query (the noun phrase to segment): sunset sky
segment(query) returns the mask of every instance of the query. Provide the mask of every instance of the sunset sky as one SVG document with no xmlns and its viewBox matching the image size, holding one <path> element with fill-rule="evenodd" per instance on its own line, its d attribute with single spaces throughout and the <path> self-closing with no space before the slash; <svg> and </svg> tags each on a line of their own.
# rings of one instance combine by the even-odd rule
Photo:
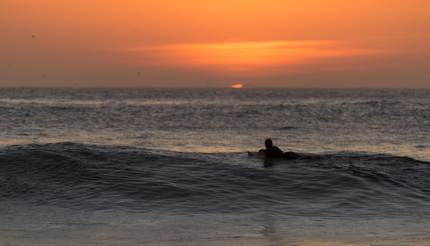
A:
<svg viewBox="0 0 430 246">
<path fill-rule="evenodd" d="M 223 87 L 239 83 L 249 87 L 430 87 L 430 1 L 424 0 L 259 0 L 63 0 L 0 0 L 0 86 L 84 86 L 97 87 L 104 86 L 127 87 L 131 86 L 202 87 Z"/>
</svg>

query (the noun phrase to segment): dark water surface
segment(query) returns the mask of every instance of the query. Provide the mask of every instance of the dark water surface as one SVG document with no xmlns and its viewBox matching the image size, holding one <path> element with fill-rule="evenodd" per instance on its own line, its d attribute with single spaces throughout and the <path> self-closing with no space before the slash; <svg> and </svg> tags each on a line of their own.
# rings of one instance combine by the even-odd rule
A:
<svg viewBox="0 0 430 246">
<path fill-rule="evenodd" d="M 271 245 L 275 244 L 313 245 L 318 241 L 360 244 L 378 243 L 385 245 L 430 243 L 430 90 L 283 90 L 119 89 L 1 89 L 0 94 L 0 234 L 0 243 L 23 245 L 93 244 L 116 245 L 166 244 L 183 245 L 197 244 L 234 245 L 241 243 Z M 304 159 L 292 161 L 275 161 L 270 168 L 263 168 L 263 160 L 246 156 L 246 151 L 260 149 L 266 137 L 271 137 L 281 148 L 311 155 Z"/>
</svg>

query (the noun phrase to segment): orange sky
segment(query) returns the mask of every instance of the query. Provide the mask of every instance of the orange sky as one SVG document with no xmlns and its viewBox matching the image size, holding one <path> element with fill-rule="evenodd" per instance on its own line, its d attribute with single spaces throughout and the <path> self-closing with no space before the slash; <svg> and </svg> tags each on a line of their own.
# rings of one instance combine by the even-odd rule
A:
<svg viewBox="0 0 430 246">
<path fill-rule="evenodd" d="M 251 87 L 430 87 L 430 1 L 424 0 L 299 0 L 216 0 L 60 0 L 0 0 L 0 86 L 178 86 L 223 87 L 239 82 Z"/>
</svg>

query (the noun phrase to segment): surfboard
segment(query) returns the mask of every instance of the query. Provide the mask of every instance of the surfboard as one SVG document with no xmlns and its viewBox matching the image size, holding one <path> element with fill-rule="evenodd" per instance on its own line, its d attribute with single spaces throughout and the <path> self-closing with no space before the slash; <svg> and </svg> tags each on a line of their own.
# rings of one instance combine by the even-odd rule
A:
<svg viewBox="0 0 430 246">
<path fill-rule="evenodd" d="M 250 157 L 261 158 L 265 158 L 265 154 L 261 152 L 248 152 L 248 156 Z"/>
</svg>

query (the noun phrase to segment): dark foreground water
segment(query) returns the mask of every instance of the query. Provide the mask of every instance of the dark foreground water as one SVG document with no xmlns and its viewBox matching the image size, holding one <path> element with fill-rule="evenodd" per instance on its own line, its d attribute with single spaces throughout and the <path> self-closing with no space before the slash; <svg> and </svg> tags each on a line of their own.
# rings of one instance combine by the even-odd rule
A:
<svg viewBox="0 0 430 246">
<path fill-rule="evenodd" d="M 0 95 L 0 245 L 194 245 L 331 245 L 335 244 L 430 245 L 430 91 L 422 90 L 273 90 L 131 89 L 126 90 L 26 89 L 2 89 Z M 306 154 L 307 158 L 294 161 L 273 161 L 273 166 L 264 169 L 262 159 L 248 157 L 246 151 L 258 151 L 267 136 L 282 148 Z"/>
</svg>

